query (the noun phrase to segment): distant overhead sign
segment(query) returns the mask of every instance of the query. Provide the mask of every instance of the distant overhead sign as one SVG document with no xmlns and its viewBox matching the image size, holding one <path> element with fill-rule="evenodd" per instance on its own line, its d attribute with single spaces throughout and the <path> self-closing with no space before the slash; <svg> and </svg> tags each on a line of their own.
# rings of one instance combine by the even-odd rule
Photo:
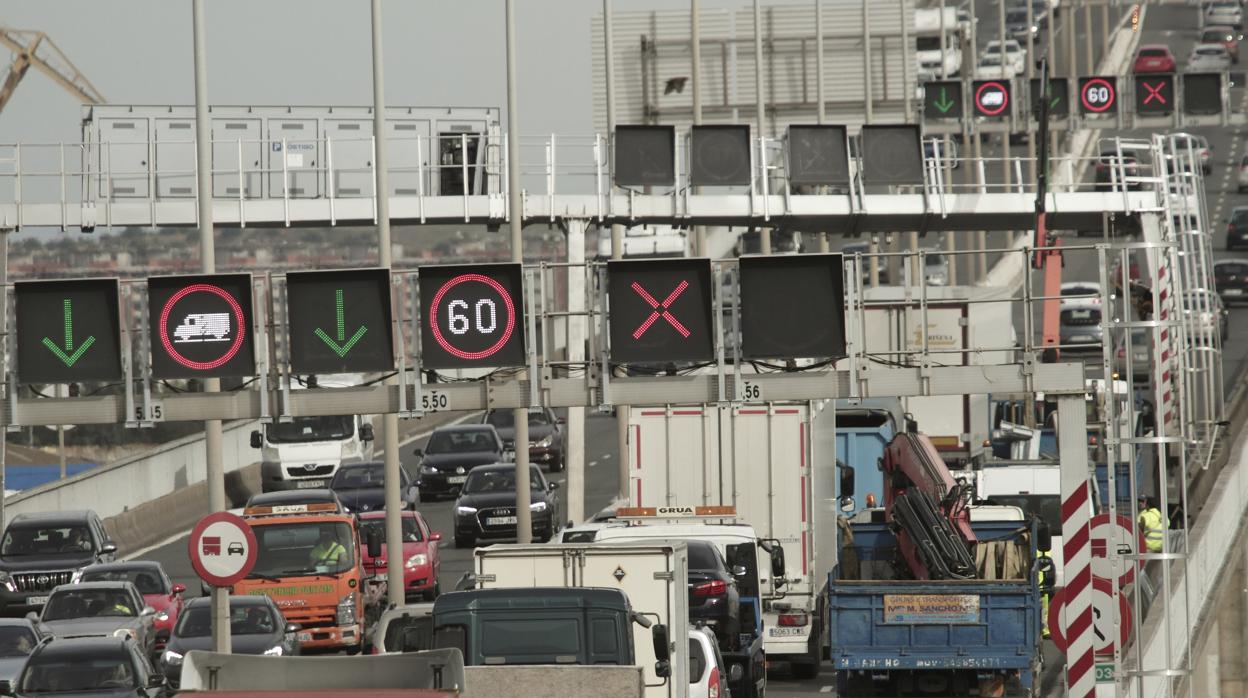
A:
<svg viewBox="0 0 1248 698">
<path fill-rule="evenodd" d="M 972 83 L 974 111 L 977 116 L 990 118 L 1008 117 L 1011 99 L 1010 81 L 998 79 L 995 80 L 976 80 Z"/>
<path fill-rule="evenodd" d="M 725 186 L 742 186 L 751 184 L 751 152 L 750 127 L 746 125 L 696 125 L 691 128 L 690 167 L 690 183 L 694 185 Z"/>
<path fill-rule="evenodd" d="M 1048 113 L 1050 119 L 1063 119 L 1068 117 L 1070 112 L 1068 79 L 1050 77 L 1048 83 L 1048 89 L 1045 96 L 1048 102 Z M 1032 116 L 1038 119 L 1042 102 L 1040 95 L 1041 83 L 1041 78 L 1032 78 L 1029 83 L 1029 93 Z"/>
<path fill-rule="evenodd" d="M 714 356 L 710 261 L 703 258 L 652 260 L 613 260 L 608 262 L 610 356 L 613 361 L 624 363 L 658 363 L 711 360 Z"/>
<path fill-rule="evenodd" d="M 841 254 L 772 255 L 743 256 L 739 261 L 741 332 L 741 354 L 746 359 L 840 357 L 846 356 L 843 258 Z"/>
<path fill-rule="evenodd" d="M 152 375 L 157 378 L 189 378 L 247 376 L 255 374 L 252 328 L 251 276 L 246 274 L 157 277 L 148 279 L 149 319 Z"/>
<path fill-rule="evenodd" d="M 623 187 L 642 186 L 673 186 L 675 182 L 675 131 L 673 126 L 621 125 L 615 128 L 613 148 L 614 162 L 613 172 L 615 185 Z"/>
<path fill-rule="evenodd" d="M 1215 115 L 1221 113 L 1223 100 L 1223 82 L 1221 73 L 1190 73 L 1182 75 L 1183 89 L 1184 113 L 1192 115 Z"/>
<path fill-rule="evenodd" d="M 924 180 L 921 135 L 918 125 L 863 125 L 860 133 L 864 183 L 869 184 L 901 185 L 908 184 L 922 184 Z"/>
<path fill-rule="evenodd" d="M 1118 103 L 1116 77 L 1112 76 L 1093 76 L 1089 77 L 1080 77 L 1079 82 L 1080 108 L 1084 115 L 1111 115 L 1116 113 Z"/>
<path fill-rule="evenodd" d="M 1134 79 L 1134 101 L 1136 114 L 1142 116 L 1161 116 L 1173 114 L 1175 105 L 1174 76 L 1169 74 L 1137 74 Z"/>
<path fill-rule="evenodd" d="M 924 84 L 924 118 L 928 120 L 935 120 L 948 119 L 955 120 L 963 117 L 963 108 L 962 82 L 954 80 L 944 81 L 928 82 Z"/>
<path fill-rule="evenodd" d="M 286 280 L 291 370 L 298 374 L 376 372 L 394 370 L 391 322 L 390 274 L 388 269 L 357 269 L 287 273 Z"/>
<path fill-rule="evenodd" d="M 524 329 L 523 270 L 519 263 L 423 266 L 418 269 L 421 316 L 421 363 L 425 368 L 442 369 L 457 368 L 523 366 L 526 359 Z"/>
<path fill-rule="evenodd" d="M 118 282 L 114 279 L 88 279 L 84 280 L 19 282 L 14 285 L 16 311 L 17 371 L 19 383 L 70 383 L 84 381 L 114 382 L 123 378 L 120 356 Z"/>
<path fill-rule="evenodd" d="M 799 186 L 844 186 L 849 184 L 849 172 L 846 127 L 837 125 L 790 125 L 788 131 L 789 179 L 792 184 Z"/>
</svg>

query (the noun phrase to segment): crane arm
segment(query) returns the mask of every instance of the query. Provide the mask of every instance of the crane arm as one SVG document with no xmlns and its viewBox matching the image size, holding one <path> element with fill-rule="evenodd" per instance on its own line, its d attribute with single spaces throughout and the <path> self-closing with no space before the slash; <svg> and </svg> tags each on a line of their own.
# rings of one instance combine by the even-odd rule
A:
<svg viewBox="0 0 1248 698">
<path fill-rule="evenodd" d="M 23 30 L 0 26 L 0 45 L 7 47 L 15 56 L 0 92 L 0 111 L 7 104 L 18 84 L 29 68 L 33 67 L 49 77 L 82 103 L 99 104 L 107 101 L 99 91 L 43 31 Z"/>
</svg>

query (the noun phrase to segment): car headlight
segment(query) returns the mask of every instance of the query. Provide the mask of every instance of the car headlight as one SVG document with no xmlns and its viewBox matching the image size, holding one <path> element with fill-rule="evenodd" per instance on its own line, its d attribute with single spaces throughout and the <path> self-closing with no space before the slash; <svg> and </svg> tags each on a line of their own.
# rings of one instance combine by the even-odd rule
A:
<svg viewBox="0 0 1248 698">
<path fill-rule="evenodd" d="M 473 507 L 467 506 L 456 506 L 456 515 L 471 515 L 476 513 L 477 509 Z"/>
<path fill-rule="evenodd" d="M 347 625 L 356 623 L 356 614 L 357 610 L 356 597 L 355 593 L 349 593 L 341 599 L 337 606 L 336 615 L 336 621 L 338 625 Z"/>
<path fill-rule="evenodd" d="M 269 656 L 283 656 L 283 648 L 279 645 L 266 650 L 261 654 Z"/>
<path fill-rule="evenodd" d="M 532 447 L 539 448 L 548 448 L 552 446 L 554 442 L 554 438 L 553 433 L 536 442 L 532 444 Z"/>
<path fill-rule="evenodd" d="M 161 622 L 167 622 L 169 619 L 169 614 L 165 611 L 159 611 L 155 616 L 156 621 Z"/>
<path fill-rule="evenodd" d="M 183 654 L 170 650 L 166 650 L 162 655 L 162 661 L 166 664 L 173 666 L 181 666 L 183 659 Z"/>
<path fill-rule="evenodd" d="M 132 630 L 124 628 L 114 631 L 113 636 L 120 638 L 133 638 L 134 634 Z"/>
<path fill-rule="evenodd" d="M 424 566 L 429 563 L 426 553 L 417 553 L 408 558 L 405 564 L 405 568 L 409 570 Z"/>
<path fill-rule="evenodd" d="M 547 502 L 537 502 L 530 505 L 531 511 L 537 512 L 541 512 L 547 510 L 548 506 Z"/>
</svg>

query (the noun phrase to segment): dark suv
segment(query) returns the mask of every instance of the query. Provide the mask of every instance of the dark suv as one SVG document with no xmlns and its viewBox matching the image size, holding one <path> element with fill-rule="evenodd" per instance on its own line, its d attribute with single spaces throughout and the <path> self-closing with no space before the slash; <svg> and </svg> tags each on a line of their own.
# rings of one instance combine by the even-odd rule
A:
<svg viewBox="0 0 1248 698">
<path fill-rule="evenodd" d="M 564 446 L 563 419 L 557 417 L 550 408 L 530 408 L 528 412 L 529 442 L 530 463 L 547 464 L 552 472 L 564 469 Z M 505 450 L 515 450 L 515 435 L 514 410 L 510 409 L 488 410 L 482 422 L 494 426 L 503 442 Z"/>
<path fill-rule="evenodd" d="M 494 427 L 488 424 L 441 426 L 433 432 L 424 448 L 415 448 L 414 453 L 420 460 L 416 475 L 416 481 L 422 501 L 432 501 L 435 496 L 456 496 L 463 485 L 469 472 L 477 466 L 498 463 L 504 461 L 504 450 L 502 441 Z"/>
<path fill-rule="evenodd" d="M 163 675 L 156 671 L 136 643 L 127 638 L 110 637 L 55 640 L 38 646 L 31 654 L 17 681 L 0 681 L 0 695 L 19 697 L 59 695 L 106 696 L 113 698 L 164 698 L 168 693 Z"/>
<path fill-rule="evenodd" d="M 1248 207 L 1241 206 L 1233 209 L 1227 221 L 1226 238 L 1226 250 L 1231 251 L 1241 247 L 1248 247 Z"/>
<path fill-rule="evenodd" d="M 4 615 L 23 615 L 32 611 L 39 611 L 47 600 L 48 594 L 57 586 L 70 583 L 75 572 L 88 565 L 114 561 L 116 547 L 106 533 L 101 520 L 93 510 L 19 514 L 10 521 L 0 542 L 0 602 Z"/>
</svg>

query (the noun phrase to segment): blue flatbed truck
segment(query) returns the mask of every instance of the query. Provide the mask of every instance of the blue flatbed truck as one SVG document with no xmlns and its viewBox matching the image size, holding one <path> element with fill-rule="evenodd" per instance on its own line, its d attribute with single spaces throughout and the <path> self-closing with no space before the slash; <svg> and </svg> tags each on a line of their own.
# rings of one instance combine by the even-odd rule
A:
<svg viewBox="0 0 1248 698">
<path fill-rule="evenodd" d="M 881 506 L 884 494 L 884 477 L 879 465 L 886 446 L 905 425 L 905 417 L 900 398 L 866 398 L 862 399 L 844 399 L 836 401 L 836 447 L 838 464 L 853 469 L 855 485 L 851 491 L 840 490 L 839 495 L 843 504 L 842 513 L 850 517 L 864 509 Z"/>
<path fill-rule="evenodd" d="M 980 542 L 1012 543 L 1016 574 L 1003 579 L 949 580 L 936 581 L 887 578 L 898 555 L 896 538 L 885 522 L 851 523 L 852 541 L 839 529 L 841 557 L 829 576 L 828 595 L 829 636 L 839 696 L 876 695 L 969 695 L 972 689 L 1000 686 L 1007 695 L 1037 696 L 1041 664 L 1041 603 L 1036 561 L 1037 522 L 995 521 L 971 524 Z"/>
</svg>

